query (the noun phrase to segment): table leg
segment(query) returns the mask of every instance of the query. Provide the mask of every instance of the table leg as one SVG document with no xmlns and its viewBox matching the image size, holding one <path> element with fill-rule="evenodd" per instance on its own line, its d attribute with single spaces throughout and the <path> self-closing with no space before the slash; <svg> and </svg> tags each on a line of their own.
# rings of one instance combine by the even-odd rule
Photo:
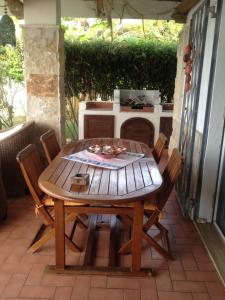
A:
<svg viewBox="0 0 225 300">
<path fill-rule="evenodd" d="M 54 223 L 55 229 L 55 247 L 56 265 L 56 269 L 64 269 L 65 267 L 65 223 L 64 206 L 64 202 L 59 200 L 54 199 L 55 219 Z"/>
<path fill-rule="evenodd" d="M 132 272 L 139 272 L 141 268 L 141 257 L 142 239 L 143 222 L 144 212 L 144 206 L 142 202 L 141 201 L 137 201 L 134 205 L 133 221 L 132 238 Z"/>
</svg>

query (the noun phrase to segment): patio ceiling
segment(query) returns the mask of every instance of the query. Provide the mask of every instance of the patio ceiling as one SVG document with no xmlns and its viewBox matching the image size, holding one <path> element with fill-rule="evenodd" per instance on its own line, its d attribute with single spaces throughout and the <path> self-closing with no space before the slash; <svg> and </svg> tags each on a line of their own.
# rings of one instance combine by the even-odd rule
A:
<svg viewBox="0 0 225 300">
<path fill-rule="evenodd" d="M 142 18 L 147 19 L 168 19 L 166 20 L 174 19 L 178 22 L 185 22 L 188 11 L 196 5 L 201 0 L 121 0 L 61 0 L 61 17 L 88 18 L 94 18 L 99 16 L 103 17 L 106 10 L 110 10 L 110 13 L 113 18 L 119 18 L 138 19 Z M 7 0 L 11 13 L 22 19 L 23 11 L 23 0 Z M 0 6 L 4 4 L 4 0 L 0 0 Z M 0 11 L 0 15 L 3 14 L 3 9 L 1 6 Z M 34 1 L 36 0 L 29 0 Z"/>
</svg>

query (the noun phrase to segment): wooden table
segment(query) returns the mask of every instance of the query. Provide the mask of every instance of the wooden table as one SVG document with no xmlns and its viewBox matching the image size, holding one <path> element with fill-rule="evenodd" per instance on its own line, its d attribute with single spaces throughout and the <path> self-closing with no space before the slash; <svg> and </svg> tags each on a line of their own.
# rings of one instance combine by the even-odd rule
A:
<svg viewBox="0 0 225 300">
<path fill-rule="evenodd" d="M 65 245 L 64 236 L 65 224 L 64 213 L 65 209 L 64 205 L 64 201 L 68 201 L 86 204 L 86 206 L 76 206 L 74 209 L 77 213 L 96 214 L 130 215 L 133 219 L 132 242 L 132 259 L 131 272 L 140 272 L 141 266 L 141 249 L 142 239 L 141 235 L 142 231 L 144 211 L 144 202 L 149 199 L 159 189 L 162 184 L 162 177 L 147 145 L 134 141 L 119 139 L 97 139 L 81 140 L 75 143 L 65 146 L 56 158 L 46 169 L 39 178 L 39 186 L 45 193 L 53 197 L 55 210 L 55 230 L 56 270 L 65 270 Z M 62 156 L 83 150 L 94 144 L 120 145 L 126 147 L 128 151 L 145 154 L 144 158 L 125 167 L 118 170 L 114 170 L 104 169 L 80 163 L 62 159 Z M 71 186 L 70 177 L 77 173 L 90 173 L 90 183 L 88 187 L 82 187 L 75 191 L 70 190 Z"/>
</svg>

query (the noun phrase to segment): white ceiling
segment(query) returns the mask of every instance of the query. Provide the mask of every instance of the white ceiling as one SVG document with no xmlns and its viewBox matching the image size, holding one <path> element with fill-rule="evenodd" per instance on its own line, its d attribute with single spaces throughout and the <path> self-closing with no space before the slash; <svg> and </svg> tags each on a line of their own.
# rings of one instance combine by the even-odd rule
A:
<svg viewBox="0 0 225 300">
<path fill-rule="evenodd" d="M 175 8 L 179 5 L 180 1 L 176 1 L 172 0 L 171 1 L 155 0 L 103 0 L 107 3 L 112 3 L 113 8 L 111 13 L 113 18 L 120 18 L 124 8 L 123 18 L 134 19 L 139 19 L 143 17 L 145 19 L 169 19 L 173 13 Z M 61 0 L 61 14 L 64 18 L 64 16 L 78 18 L 96 18 L 96 0 Z M 4 8 L 0 7 L 0 15 L 4 14 L 3 13 L 3 9 Z M 4 5 L 4 0 L 0 0 L 0 5 Z"/>
<path fill-rule="evenodd" d="M 134 19 L 139 19 L 143 17 L 145 19 L 169 19 L 174 10 L 181 2 L 177 1 L 147 0 L 112 0 L 113 8 L 111 14 L 113 18 L 120 18 L 122 14 L 124 7 L 124 13 L 123 18 Z M 92 0 L 61 0 L 61 6 L 62 16 L 75 17 L 96 17 L 96 1 Z"/>
</svg>

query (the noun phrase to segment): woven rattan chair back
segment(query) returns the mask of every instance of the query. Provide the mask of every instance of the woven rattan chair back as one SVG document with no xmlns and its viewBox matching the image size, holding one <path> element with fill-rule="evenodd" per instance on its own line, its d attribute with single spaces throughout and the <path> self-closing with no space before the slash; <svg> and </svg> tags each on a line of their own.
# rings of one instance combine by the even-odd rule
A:
<svg viewBox="0 0 225 300">
<path fill-rule="evenodd" d="M 48 162 L 49 164 L 56 156 L 59 152 L 60 151 L 60 147 L 57 140 L 54 130 L 49 130 L 41 136 L 40 139 L 41 142 Z"/>
</svg>

